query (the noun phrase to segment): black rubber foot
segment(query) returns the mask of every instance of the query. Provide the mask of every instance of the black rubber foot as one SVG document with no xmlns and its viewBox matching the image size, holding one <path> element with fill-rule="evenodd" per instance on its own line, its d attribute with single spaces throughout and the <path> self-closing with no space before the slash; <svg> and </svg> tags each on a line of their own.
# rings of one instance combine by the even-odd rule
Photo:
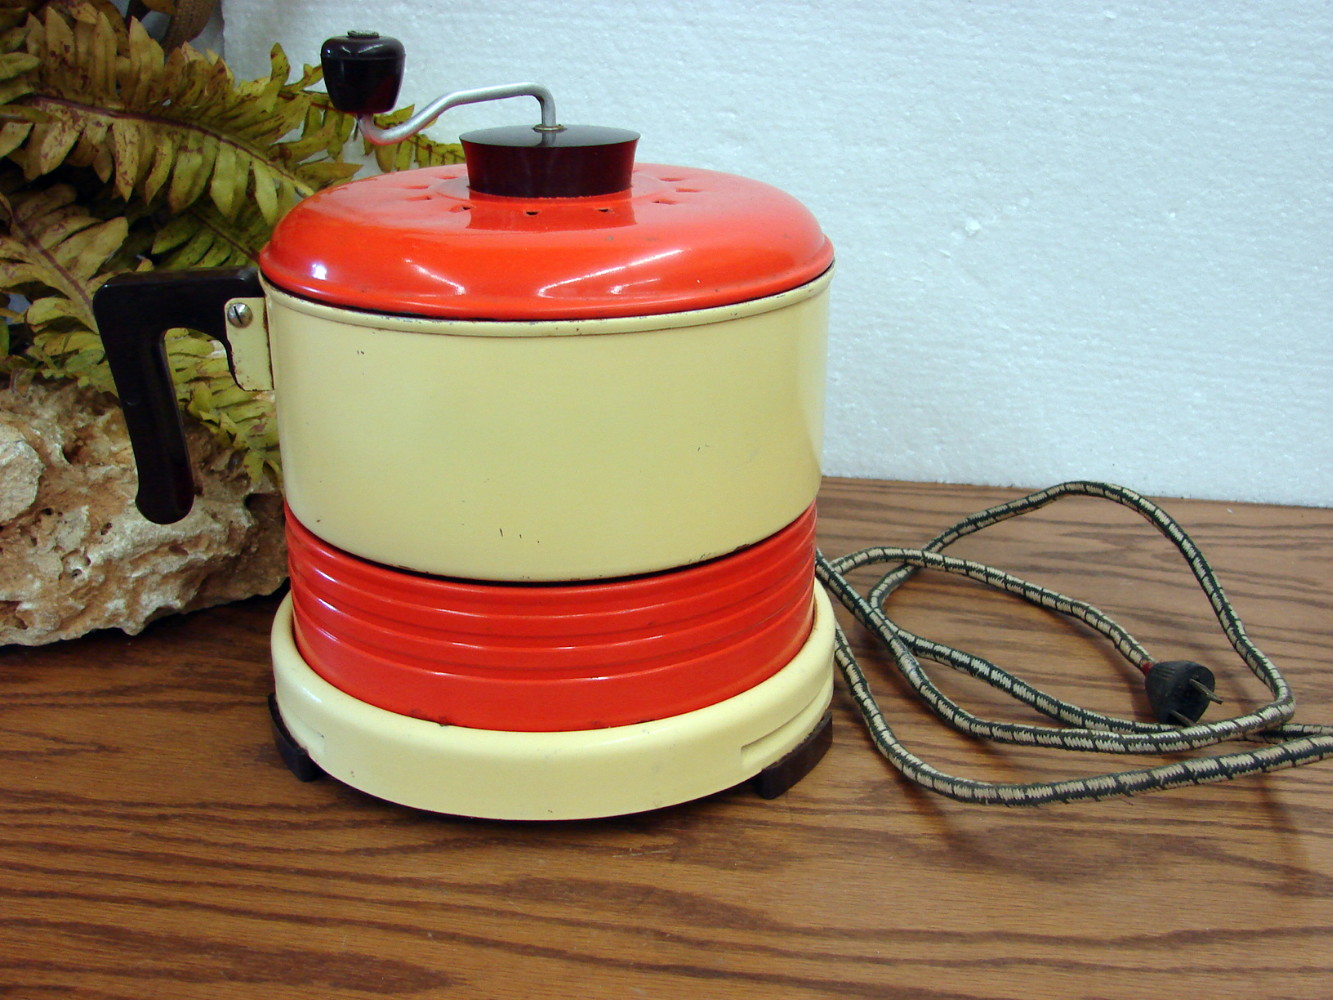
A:
<svg viewBox="0 0 1333 1000">
<path fill-rule="evenodd" d="M 305 750 L 292 738 L 283 721 L 278 707 L 275 695 L 269 694 L 268 703 L 275 745 L 283 761 L 295 777 L 303 782 L 313 781 L 323 776 L 325 772 L 316 764 Z"/>
<path fill-rule="evenodd" d="M 821 760 L 832 744 L 832 713 L 828 710 L 805 740 L 780 760 L 764 769 L 751 780 L 751 786 L 756 794 L 765 799 L 773 799 L 781 796 L 808 774 Z"/>
</svg>

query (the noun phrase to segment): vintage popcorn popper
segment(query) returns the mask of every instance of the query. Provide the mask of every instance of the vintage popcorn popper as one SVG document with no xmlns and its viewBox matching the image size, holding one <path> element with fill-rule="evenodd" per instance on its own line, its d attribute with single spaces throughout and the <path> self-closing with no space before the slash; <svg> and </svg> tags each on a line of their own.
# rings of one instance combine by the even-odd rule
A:
<svg viewBox="0 0 1333 1000">
<path fill-rule="evenodd" d="M 803 205 L 767 184 L 709 170 L 634 162 L 635 132 L 559 123 L 549 92 L 524 84 L 443 97 L 402 127 L 382 133 L 369 117 L 394 105 L 404 58 L 396 40 L 355 32 L 324 45 L 328 91 L 376 142 L 401 139 L 454 105 L 524 95 L 536 98 L 542 121 L 463 134 L 466 164 L 392 173 L 327 189 L 297 205 L 280 222 L 256 269 L 126 274 L 99 289 L 95 307 L 136 453 L 142 512 L 162 523 L 187 515 L 195 487 L 162 342 L 166 329 L 187 326 L 224 343 L 241 385 L 274 390 L 284 468 L 291 587 L 273 625 L 274 721 L 280 747 L 298 775 L 325 773 L 375 796 L 427 810 L 491 818 L 542 819 L 614 815 L 678 803 L 755 779 L 763 794 L 778 794 L 810 769 L 828 746 L 834 622 L 814 576 L 814 506 L 819 473 L 831 244 Z"/>
</svg>

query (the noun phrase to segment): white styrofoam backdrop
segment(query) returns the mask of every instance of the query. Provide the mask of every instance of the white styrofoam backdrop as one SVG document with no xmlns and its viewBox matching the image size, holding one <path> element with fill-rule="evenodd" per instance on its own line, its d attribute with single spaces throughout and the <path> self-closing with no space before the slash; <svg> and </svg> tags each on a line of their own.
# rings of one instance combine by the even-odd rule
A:
<svg viewBox="0 0 1333 1000">
<path fill-rule="evenodd" d="M 551 87 L 565 121 L 624 126 L 641 131 L 640 159 L 740 172 L 787 189 L 811 207 L 837 246 L 825 459 L 829 474 L 1036 487 L 1069 478 L 1106 478 L 1152 494 L 1333 506 L 1333 156 L 1333 6 L 1294 0 L 1157 3 L 954 0 L 742 3 L 738 0 L 507 0 L 223 1 L 225 56 L 241 77 L 263 76 L 274 41 L 297 63 L 315 61 L 323 37 L 367 27 L 404 40 L 409 66 L 400 100 L 420 104 L 446 91 L 531 79 Z M 468 128 L 526 120 L 532 109 L 515 102 L 452 111 L 431 133 L 445 140 Z"/>
</svg>

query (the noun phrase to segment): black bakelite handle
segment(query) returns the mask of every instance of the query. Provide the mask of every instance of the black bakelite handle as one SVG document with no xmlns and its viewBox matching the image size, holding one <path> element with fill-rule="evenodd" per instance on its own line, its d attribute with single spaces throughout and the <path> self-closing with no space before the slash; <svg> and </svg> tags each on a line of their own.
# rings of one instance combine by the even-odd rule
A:
<svg viewBox="0 0 1333 1000">
<path fill-rule="evenodd" d="M 259 298 L 263 294 L 256 268 L 142 272 L 118 275 L 105 282 L 94 295 L 93 310 L 127 426 L 139 477 L 136 505 L 146 518 L 162 525 L 178 521 L 190 512 L 197 489 L 163 337 L 169 329 L 182 327 L 197 330 L 221 342 L 231 356 L 226 330 L 225 304 L 233 298 Z"/>
<path fill-rule="evenodd" d="M 321 62 L 327 91 L 335 109 L 352 114 L 375 114 L 392 110 L 403 78 L 405 59 L 404 47 L 398 40 L 366 31 L 356 32 L 326 40 L 321 48 Z"/>
</svg>

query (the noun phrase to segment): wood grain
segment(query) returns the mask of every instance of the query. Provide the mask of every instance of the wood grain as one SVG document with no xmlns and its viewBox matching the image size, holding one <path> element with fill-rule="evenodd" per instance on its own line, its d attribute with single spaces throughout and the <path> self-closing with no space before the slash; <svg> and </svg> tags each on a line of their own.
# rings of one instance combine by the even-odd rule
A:
<svg viewBox="0 0 1333 1000">
<path fill-rule="evenodd" d="M 663 812 L 596 822 L 513 825 L 430 816 L 379 802 L 330 781 L 300 785 L 279 764 L 266 728 L 267 634 L 273 598 L 159 622 L 136 639 L 109 633 L 45 649 L 0 649 L 0 997 L 8 998 L 791 998 L 1325 997 L 1333 993 L 1333 763 L 1123 801 L 1023 810 L 963 806 L 908 787 L 875 754 L 839 692 L 833 751 L 808 779 L 772 803 L 736 790 Z M 1074 499 L 960 543 L 958 549 L 1105 607 L 1160 656 L 1197 658 L 1214 666 L 1230 711 L 1265 701 L 1264 691 L 1229 652 L 1179 559 L 1131 513 Z M 1333 511 L 1165 500 L 1209 555 L 1252 635 L 1294 683 L 1304 721 L 1332 721 Z M 1074 700 L 1120 714 L 1143 709 L 1139 680 L 1083 628 L 967 583 L 923 575 L 890 603 L 908 627 L 979 652 Z M 821 545 L 832 555 L 869 544 L 919 544 L 958 517 L 1014 493 L 987 489 L 829 480 L 821 496 Z M 981 746 L 939 727 L 867 648 L 874 683 L 896 732 L 931 762 L 972 776 L 1024 780 L 1124 767 L 1123 760 Z M 980 712 L 1022 718 L 971 681 L 940 678 Z"/>
</svg>

